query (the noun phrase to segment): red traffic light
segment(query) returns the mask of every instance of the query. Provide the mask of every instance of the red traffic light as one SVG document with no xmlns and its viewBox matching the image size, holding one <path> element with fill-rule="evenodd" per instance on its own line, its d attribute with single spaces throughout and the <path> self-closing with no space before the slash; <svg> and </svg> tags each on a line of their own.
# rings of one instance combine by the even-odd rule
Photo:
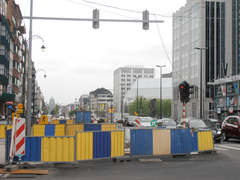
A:
<svg viewBox="0 0 240 180">
<path fill-rule="evenodd" d="M 183 85 L 179 88 L 183 89 L 185 87 Z"/>
</svg>

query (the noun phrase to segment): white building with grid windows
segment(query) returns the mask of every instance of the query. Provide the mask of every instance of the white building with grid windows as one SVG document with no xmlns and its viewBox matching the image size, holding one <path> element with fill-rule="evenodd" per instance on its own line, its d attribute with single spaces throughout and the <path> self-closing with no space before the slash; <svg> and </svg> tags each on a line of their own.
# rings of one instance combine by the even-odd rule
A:
<svg viewBox="0 0 240 180">
<path fill-rule="evenodd" d="M 131 66 L 127 65 L 129 66 L 121 67 L 119 68 L 114 71 L 114 83 L 113 81 L 114 87 L 114 91 L 113 106 L 116 107 L 116 111 L 119 112 L 121 112 L 121 101 L 125 96 L 126 93 L 130 90 L 132 85 L 136 82 L 138 78 L 142 78 L 147 79 L 155 78 L 155 69 L 153 68 L 145 68 L 142 66 Z M 121 92 L 123 96 L 124 97 L 121 97 Z"/>
</svg>

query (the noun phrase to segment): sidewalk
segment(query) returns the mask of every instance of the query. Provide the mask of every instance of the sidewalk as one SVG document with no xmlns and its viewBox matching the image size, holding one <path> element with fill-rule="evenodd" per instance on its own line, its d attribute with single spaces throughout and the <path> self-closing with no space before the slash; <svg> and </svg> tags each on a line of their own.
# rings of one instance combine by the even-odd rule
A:
<svg viewBox="0 0 240 180">
<path fill-rule="evenodd" d="M 0 139 L 0 164 L 5 162 L 5 139 Z"/>
</svg>

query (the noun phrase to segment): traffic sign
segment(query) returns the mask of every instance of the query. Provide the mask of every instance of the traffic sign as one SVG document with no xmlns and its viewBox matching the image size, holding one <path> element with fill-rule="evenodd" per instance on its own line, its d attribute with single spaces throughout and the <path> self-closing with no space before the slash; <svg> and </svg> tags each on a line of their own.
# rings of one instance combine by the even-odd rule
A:
<svg viewBox="0 0 240 180">
<path fill-rule="evenodd" d="M 48 124 L 48 116 L 46 115 L 41 115 L 41 120 L 40 124 Z"/>
<path fill-rule="evenodd" d="M 150 122 L 150 126 L 153 127 L 157 127 L 157 121 L 155 120 L 151 120 Z"/>
<path fill-rule="evenodd" d="M 23 104 L 21 103 L 18 104 L 18 109 L 22 109 L 23 108 Z"/>
</svg>

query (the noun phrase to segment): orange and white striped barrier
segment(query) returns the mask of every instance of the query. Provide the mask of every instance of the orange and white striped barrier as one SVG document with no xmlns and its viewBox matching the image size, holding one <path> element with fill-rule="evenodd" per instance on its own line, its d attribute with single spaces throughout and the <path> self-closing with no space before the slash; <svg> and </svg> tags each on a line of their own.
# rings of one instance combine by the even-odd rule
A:
<svg viewBox="0 0 240 180">
<path fill-rule="evenodd" d="M 136 127 L 140 127 L 140 117 L 137 117 L 136 121 L 135 119 L 136 123 Z"/>
<path fill-rule="evenodd" d="M 9 157 L 10 157 L 10 161 L 11 163 L 14 156 L 18 156 L 19 157 L 19 161 L 21 161 L 21 158 L 24 154 L 25 156 L 25 119 L 23 118 L 16 118 L 15 116 L 14 121 L 14 122 L 12 130 L 12 139 L 10 148 L 10 152 Z"/>
</svg>

